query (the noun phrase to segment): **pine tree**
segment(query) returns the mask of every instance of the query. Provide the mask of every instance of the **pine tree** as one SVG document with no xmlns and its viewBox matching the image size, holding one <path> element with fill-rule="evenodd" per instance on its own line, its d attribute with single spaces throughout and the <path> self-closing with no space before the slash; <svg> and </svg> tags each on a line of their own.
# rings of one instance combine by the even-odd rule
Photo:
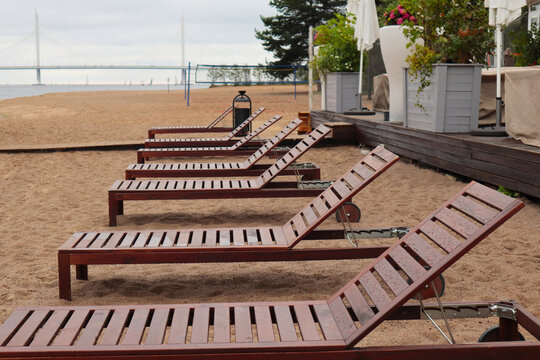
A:
<svg viewBox="0 0 540 360">
<path fill-rule="evenodd" d="M 273 54 L 278 60 L 270 63 L 270 65 L 298 65 L 307 60 L 308 56 L 308 40 L 309 26 L 315 27 L 333 18 L 335 13 L 339 13 L 344 14 L 347 0 L 271 0 L 269 5 L 277 9 L 278 15 L 267 17 L 260 16 L 265 26 L 264 30 L 260 30 L 255 29 L 256 38 L 262 40 L 264 48 Z M 273 71 L 274 75 L 282 79 L 289 75 L 291 71 Z"/>
</svg>

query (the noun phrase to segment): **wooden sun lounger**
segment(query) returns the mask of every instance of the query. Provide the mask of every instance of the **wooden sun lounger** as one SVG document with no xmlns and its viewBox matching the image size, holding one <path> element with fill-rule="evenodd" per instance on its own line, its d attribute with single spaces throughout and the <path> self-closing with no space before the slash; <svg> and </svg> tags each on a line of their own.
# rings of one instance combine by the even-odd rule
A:
<svg viewBox="0 0 540 360">
<path fill-rule="evenodd" d="M 538 342 L 470 344 L 372 348 L 355 347 L 383 321 L 404 318 L 414 310 L 405 304 L 522 207 L 522 202 L 472 182 L 364 268 L 350 281 L 327 300 L 184 304 L 173 305 L 26 307 L 15 310 L 0 328 L 0 358 L 15 357 L 29 359 L 53 357 L 95 359 L 285 359 L 409 359 L 436 354 L 433 358 L 494 359 L 499 355 L 521 359 L 538 357 L 540 350 Z M 496 306 L 512 306 L 517 316 L 512 322 L 524 324 L 536 338 L 540 339 L 540 323 L 529 313 L 511 303 L 497 303 Z"/>
<path fill-rule="evenodd" d="M 292 249 L 298 242 L 305 239 L 344 239 L 345 235 L 343 230 L 314 230 L 326 219 L 398 160 L 397 156 L 380 147 L 373 152 L 382 156 L 388 160 L 378 160 L 382 163 L 375 169 L 367 165 L 365 159 L 357 164 L 331 186 L 318 194 L 313 201 L 282 226 L 252 228 L 181 230 L 95 232 L 74 234 L 59 250 L 58 259 L 60 298 L 70 299 L 70 265 L 77 265 L 77 278 L 86 278 L 88 264 L 158 263 L 165 262 L 179 263 L 188 262 L 247 261 L 315 260 L 353 258 L 378 255 L 384 248 L 378 247 L 358 249 L 342 248 L 306 249 Z"/>
<path fill-rule="evenodd" d="M 229 107 L 212 122 L 206 126 L 198 126 L 160 127 L 153 127 L 148 130 L 148 137 L 151 139 L 155 138 L 156 134 L 187 133 L 193 133 L 204 132 L 208 133 L 229 132 L 234 129 L 231 127 L 216 127 L 216 125 L 224 119 L 228 114 L 232 112 L 233 108 L 232 105 Z"/>
<path fill-rule="evenodd" d="M 305 149 L 322 139 L 322 136 L 315 137 L 309 134 L 285 155 L 255 179 L 240 179 L 184 180 L 163 179 L 153 180 L 118 180 L 113 183 L 108 192 L 109 216 L 109 226 L 116 226 L 117 220 L 117 215 L 123 215 L 124 201 L 129 200 L 172 200 L 205 199 L 258 198 L 315 197 L 325 190 L 325 184 L 319 181 L 314 183 L 283 181 L 272 181 L 280 172 L 290 166 L 296 159 L 300 157 Z M 399 159 L 396 155 L 379 146 L 357 164 L 360 177 L 370 176 L 373 172 L 383 171 Z M 348 188 L 339 181 L 333 186 L 339 195 L 348 193 Z M 352 177 L 350 181 L 356 181 Z"/>
<path fill-rule="evenodd" d="M 219 138 L 196 138 L 162 139 L 150 138 L 145 140 L 144 147 L 148 148 L 186 147 L 215 146 L 231 146 L 239 140 L 234 138 L 243 130 L 256 118 L 266 109 L 262 107 L 256 111 L 236 128 L 230 132 L 227 136 Z M 261 140 L 251 140 L 261 132 L 253 132 L 245 136 L 246 140 L 242 144 L 243 147 L 251 146 L 255 146 L 259 147 L 261 144 Z"/>
<path fill-rule="evenodd" d="M 264 123 L 255 130 L 246 136 L 240 139 L 230 146 L 209 146 L 205 147 L 201 146 L 191 147 L 142 148 L 137 151 L 137 163 L 144 163 L 145 159 L 154 158 L 185 157 L 206 156 L 238 156 L 251 155 L 258 150 L 262 143 L 258 142 L 256 148 L 243 146 L 246 144 L 252 139 L 267 129 L 282 118 L 280 115 L 275 115 L 274 117 Z M 285 153 L 281 150 L 276 150 L 276 151 L 282 155 Z"/>
<path fill-rule="evenodd" d="M 227 177 L 234 176 L 238 177 L 251 176 L 259 176 L 273 164 L 255 164 L 261 159 L 269 153 L 273 147 L 277 145 L 298 127 L 303 121 L 297 118 L 290 123 L 275 136 L 270 139 L 253 154 L 243 162 L 229 163 L 174 163 L 132 164 L 128 165 L 126 172 L 126 180 L 132 180 L 143 177 L 149 178 L 200 177 Z M 282 170 L 278 175 L 298 175 L 304 180 L 311 180 L 320 179 L 320 168 L 313 164 L 294 164 Z M 328 135 L 332 130 L 324 125 L 321 125 L 314 130 L 311 135 L 315 137 Z M 315 143 L 311 143 L 310 147 L 304 149 L 303 152 L 307 151 Z"/>
</svg>

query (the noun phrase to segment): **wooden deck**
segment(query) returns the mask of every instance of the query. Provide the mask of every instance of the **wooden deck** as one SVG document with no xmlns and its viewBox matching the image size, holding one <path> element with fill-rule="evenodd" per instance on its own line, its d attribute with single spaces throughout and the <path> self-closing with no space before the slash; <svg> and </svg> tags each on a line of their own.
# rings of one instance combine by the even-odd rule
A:
<svg viewBox="0 0 540 360">
<path fill-rule="evenodd" d="M 319 111 L 311 112 L 312 127 L 329 122 L 346 122 L 354 125 L 356 141 L 371 146 L 383 144 L 391 151 L 399 155 L 439 168 L 474 179 L 496 185 L 500 185 L 512 190 L 535 197 L 540 199 L 540 148 L 523 144 L 519 141 L 510 138 L 484 137 L 474 137 L 469 134 L 441 134 L 406 128 L 398 124 L 393 124 L 383 121 L 382 116 L 356 116 L 344 115 Z"/>
</svg>

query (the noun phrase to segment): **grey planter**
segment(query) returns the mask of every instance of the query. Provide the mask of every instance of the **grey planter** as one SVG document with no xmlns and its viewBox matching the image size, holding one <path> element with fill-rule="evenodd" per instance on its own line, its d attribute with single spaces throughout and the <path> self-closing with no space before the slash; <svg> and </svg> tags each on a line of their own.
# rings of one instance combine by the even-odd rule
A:
<svg viewBox="0 0 540 360">
<path fill-rule="evenodd" d="M 359 72 L 334 72 L 326 75 L 325 86 L 325 95 L 326 97 L 325 102 L 326 106 L 325 110 L 331 112 L 340 113 L 357 108 L 357 95 L 359 87 Z"/>
<path fill-rule="evenodd" d="M 435 64 L 430 85 L 417 96 L 417 91 L 420 85 L 420 81 L 411 79 L 408 73 L 408 68 L 404 68 L 404 127 L 412 128 L 441 133 L 467 133 L 478 127 L 478 123 L 482 65 L 478 64 Z M 414 105 L 419 102 L 424 109 Z"/>
</svg>

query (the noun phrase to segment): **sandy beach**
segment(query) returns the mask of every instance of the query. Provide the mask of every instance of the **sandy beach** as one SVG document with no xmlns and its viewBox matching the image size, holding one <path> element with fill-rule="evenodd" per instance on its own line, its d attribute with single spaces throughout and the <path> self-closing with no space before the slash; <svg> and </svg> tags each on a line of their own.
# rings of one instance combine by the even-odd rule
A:
<svg viewBox="0 0 540 360">
<path fill-rule="evenodd" d="M 363 260 L 267 263 L 98 266 L 89 266 L 89 282 L 73 280 L 73 302 L 58 300 L 57 249 L 73 232 L 108 229 L 107 190 L 114 180 L 123 178 L 125 166 L 136 161 L 135 151 L 90 151 L 38 153 L 0 154 L 1 203 L 0 264 L 0 323 L 18 306 L 39 305 L 159 304 L 181 303 L 325 299 L 339 289 L 367 263 Z M 52 94 L 0 101 L 0 147 L 126 141 L 142 141 L 151 126 L 205 125 L 229 105 L 239 88 L 223 87 L 192 91 L 191 106 L 187 109 L 181 92 L 152 91 L 75 93 Z M 540 317 L 540 201 L 524 198 L 525 207 L 444 273 L 447 285 L 443 301 L 481 301 L 513 299 L 526 306 L 535 316 Z M 263 207 L 259 199 L 225 201 L 221 200 L 126 202 L 125 216 L 120 216 L 118 229 L 149 230 L 184 228 L 226 227 L 282 224 L 309 202 L 308 198 L 266 200 Z M 361 227 L 413 226 L 467 184 L 466 180 L 401 160 L 353 199 L 362 209 Z M 255 127 L 278 113 L 284 117 L 264 135 L 274 135 L 300 112 L 308 109 L 307 88 L 299 85 L 295 101 L 292 86 L 263 86 L 246 88 L 255 108 L 266 105 L 267 111 L 256 120 Z M 389 321 L 381 325 L 358 345 L 445 343 L 443 339 L 427 321 L 396 322 Z M 300 161 L 317 163 L 322 169 L 322 178 L 332 180 L 338 178 L 362 157 L 360 148 L 351 145 L 311 149 Z M 484 330 L 497 323 L 496 318 L 450 321 L 458 342 L 475 342 Z M 237 161 L 238 158 L 205 158 L 204 161 Z M 335 227 L 340 226 L 332 216 L 322 226 Z M 389 243 L 388 239 L 364 241 L 363 244 Z M 320 105 L 320 98 L 316 95 L 315 104 Z"/>
</svg>

